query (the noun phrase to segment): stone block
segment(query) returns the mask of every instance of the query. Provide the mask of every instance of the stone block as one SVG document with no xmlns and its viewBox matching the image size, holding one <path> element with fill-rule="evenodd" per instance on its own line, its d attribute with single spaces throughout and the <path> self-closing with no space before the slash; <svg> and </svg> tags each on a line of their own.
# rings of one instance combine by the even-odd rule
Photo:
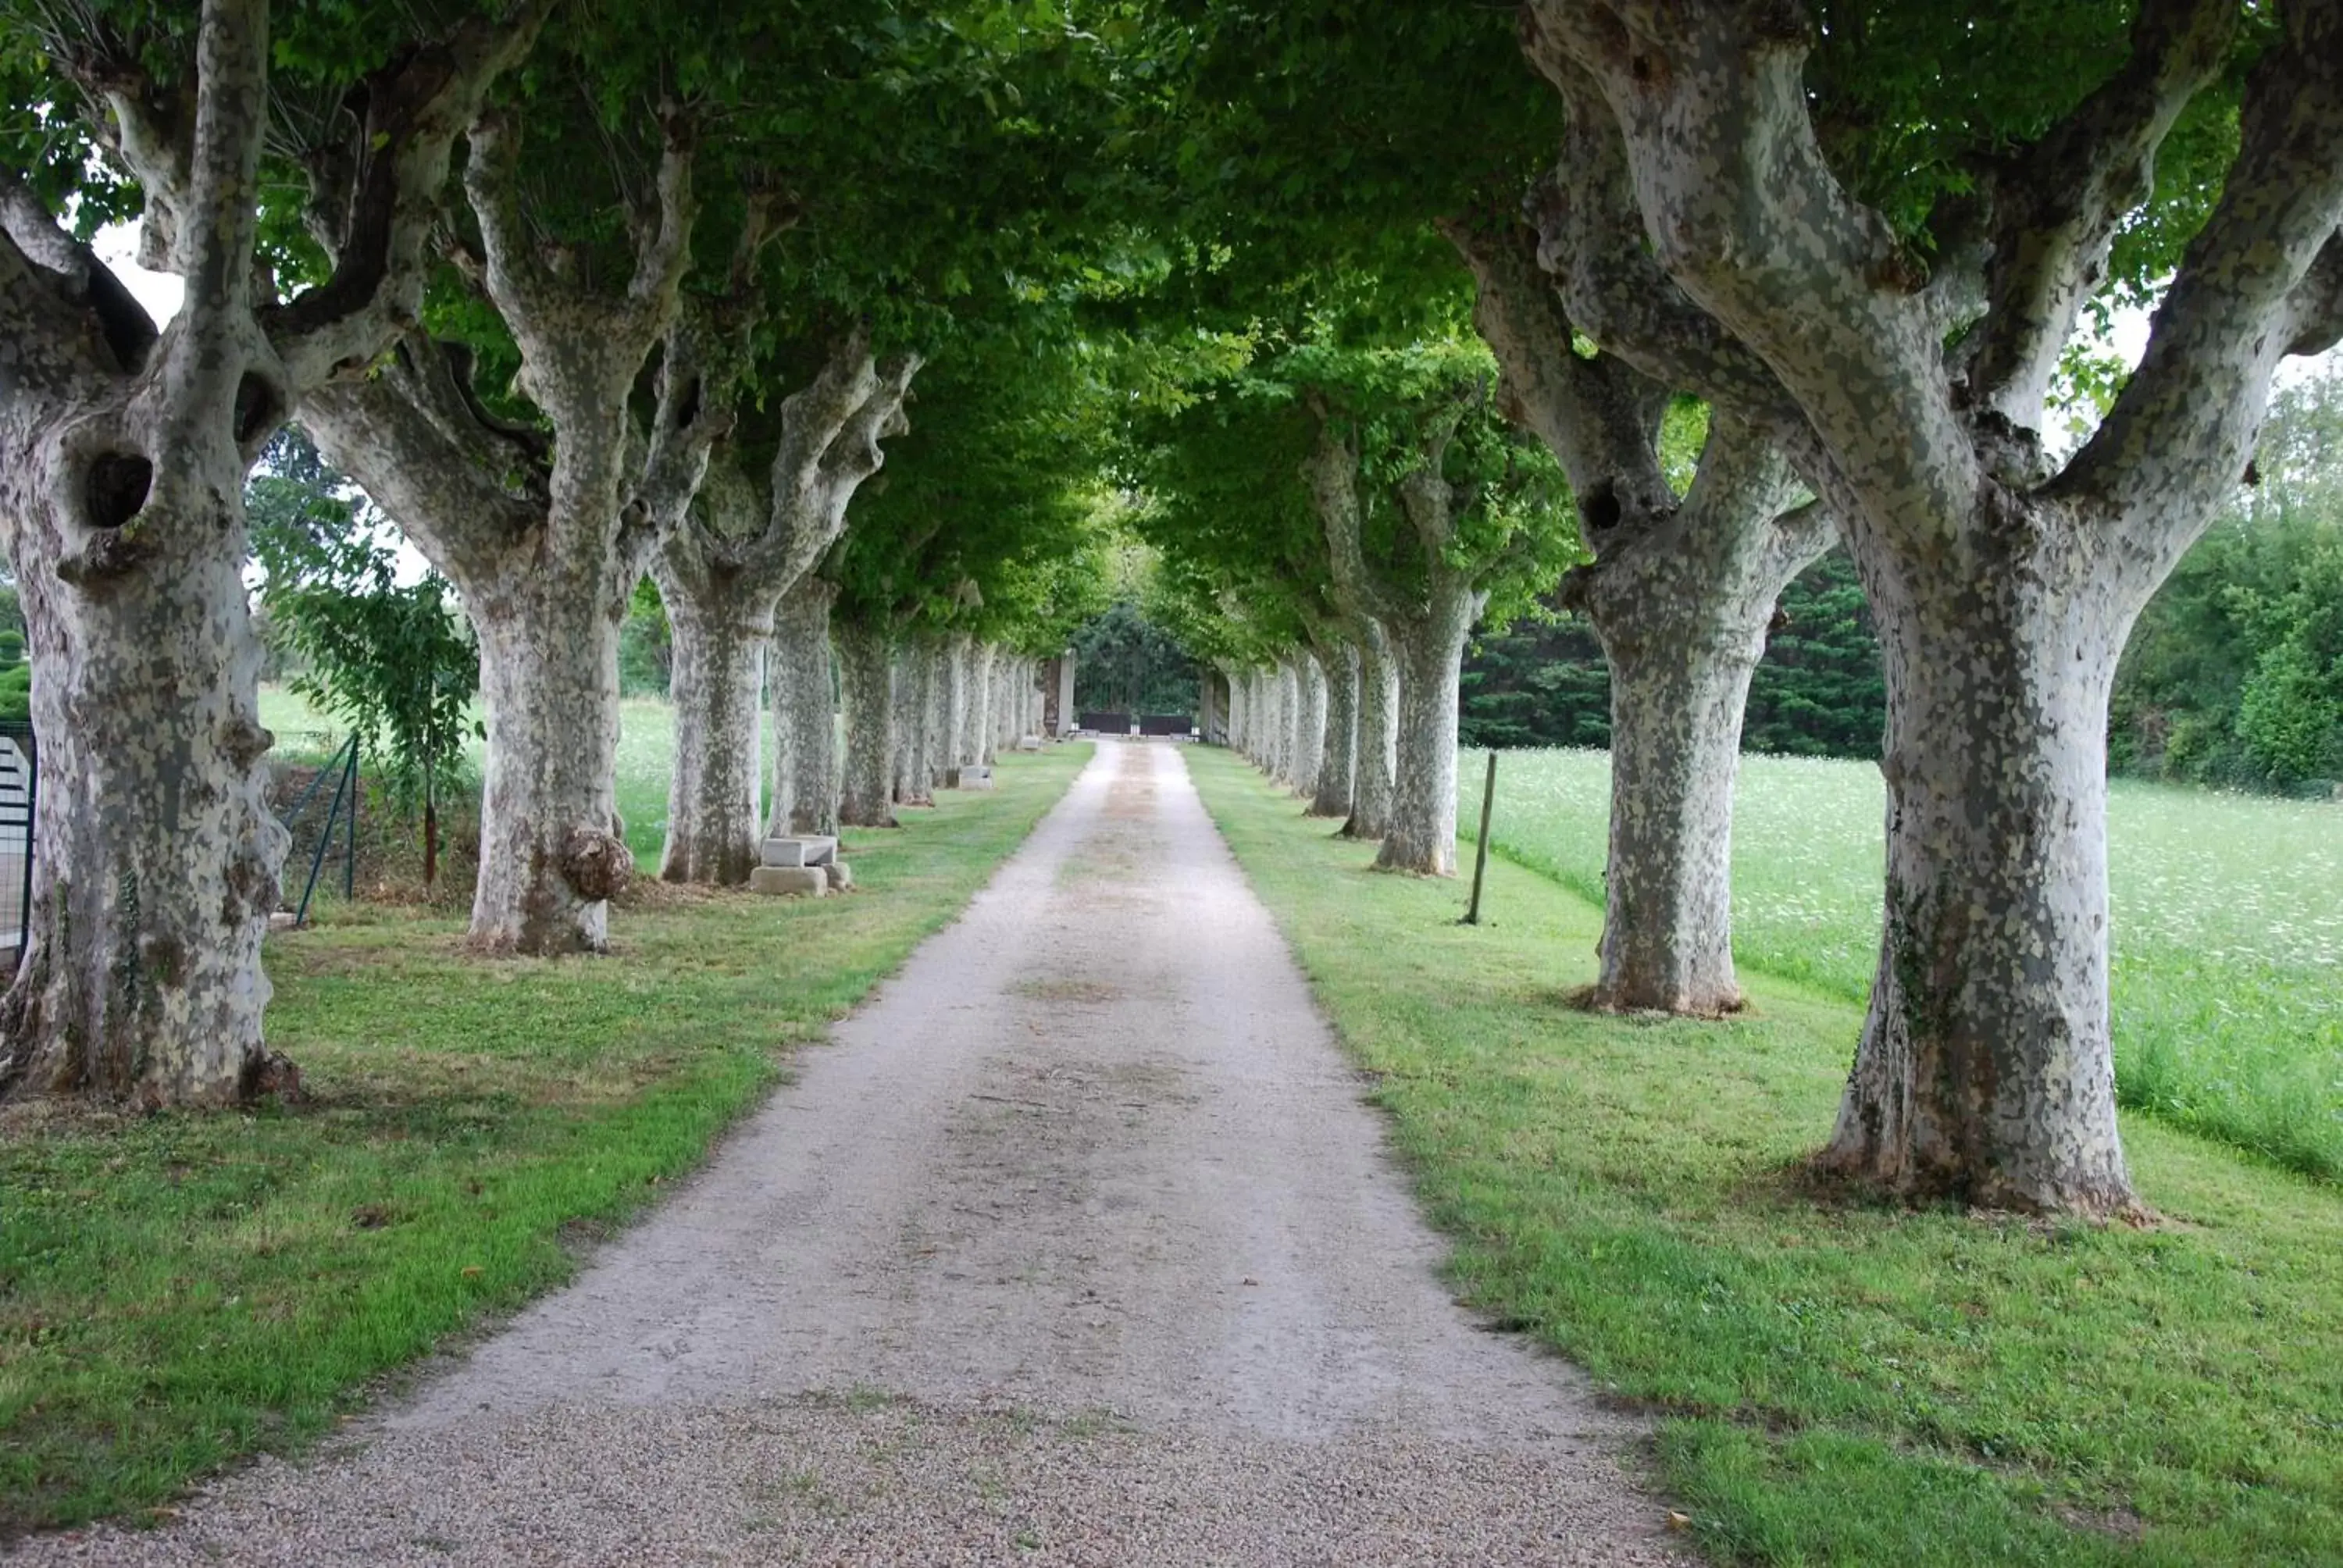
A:
<svg viewBox="0 0 2343 1568">
<path fill-rule="evenodd" d="M 763 865 L 773 868 L 798 868 L 820 866 L 836 856 L 837 839 L 830 836 L 799 835 L 769 838 L 763 841 L 760 857 Z"/>
<path fill-rule="evenodd" d="M 298 917 L 294 910 L 279 910 L 271 912 L 268 917 L 267 929 L 271 931 L 288 930 L 296 926 Z"/>
<path fill-rule="evenodd" d="M 844 860 L 833 859 L 822 867 L 831 890 L 842 892 L 852 888 L 853 883 L 850 866 Z"/>
<path fill-rule="evenodd" d="M 789 867 L 760 866 L 751 869 L 749 886 L 753 891 L 765 894 L 820 897 L 830 893 L 830 881 L 827 870 L 821 867 Z"/>
<path fill-rule="evenodd" d="M 1041 748 L 1041 739 L 1036 735 L 1025 735 L 1019 739 L 1016 745 L 1016 749 L 1021 752 L 1038 752 Z"/>
<path fill-rule="evenodd" d="M 981 789 L 991 788 L 991 770 L 989 766 L 971 764 L 964 767 L 947 769 L 945 776 L 945 787 L 960 789 Z"/>
</svg>

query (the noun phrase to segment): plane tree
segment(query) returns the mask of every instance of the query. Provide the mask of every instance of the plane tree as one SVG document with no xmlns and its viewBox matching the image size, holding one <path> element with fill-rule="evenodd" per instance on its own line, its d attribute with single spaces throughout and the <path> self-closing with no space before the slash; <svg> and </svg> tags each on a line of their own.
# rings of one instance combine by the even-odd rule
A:
<svg viewBox="0 0 2343 1568">
<path fill-rule="evenodd" d="M 2138 6 L 1821 7 L 1755 0 L 1690 8 L 1538 0 L 1524 10 L 1526 51 L 1568 107 L 1570 126 L 1544 227 L 1574 318 L 1592 338 L 1779 433 L 1846 538 L 1879 628 L 1888 690 L 1886 913 L 1871 1004 L 1824 1169 L 1867 1187 L 1995 1207 L 2107 1215 L 2136 1203 L 2116 1123 L 2108 1013 L 2105 738 L 2112 672 L 2134 618 L 2246 470 L 2273 373 L 2284 357 L 2324 349 L 2343 328 L 2343 6 L 2321 0 L 2257 8 L 2209 0 L 2144 0 Z M 2046 393 L 2087 311 L 2116 291 L 2161 288 L 2145 355 L 2091 437 L 2063 460 L 2045 438 Z"/>
<path fill-rule="evenodd" d="M 348 7 L 264 0 L 207 0 L 198 8 L 105 0 L 62 7 L 28 1 L 0 5 L 0 78 L 10 96 L 9 131 L 0 136 L 0 300 L 7 370 L 0 382 L 0 541 L 18 575 L 33 662 L 33 717 L 44 743 L 27 953 L 0 1010 L 0 1092 L 79 1092 L 154 1105 L 226 1105 L 295 1081 L 265 1048 L 261 1017 L 270 991 L 259 956 L 287 840 L 262 801 L 261 760 L 272 739 L 257 720 L 257 654 L 246 599 L 245 474 L 290 408 L 318 387 L 358 372 L 417 315 L 450 151 L 490 87 L 531 49 L 549 4 L 447 4 L 362 22 Z M 100 224 L 136 219 L 141 263 L 181 278 L 185 304 L 159 327 L 89 244 Z"/>
</svg>

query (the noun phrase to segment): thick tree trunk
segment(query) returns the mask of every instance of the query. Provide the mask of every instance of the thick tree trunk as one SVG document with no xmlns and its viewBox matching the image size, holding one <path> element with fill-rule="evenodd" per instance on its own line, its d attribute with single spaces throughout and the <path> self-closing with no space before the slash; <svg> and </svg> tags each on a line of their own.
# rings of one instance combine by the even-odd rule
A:
<svg viewBox="0 0 2343 1568">
<path fill-rule="evenodd" d="M 846 621 L 836 631 L 845 733 L 844 764 L 837 818 L 842 825 L 880 828 L 897 826 L 891 809 L 895 711 L 890 678 L 893 661 L 887 638 L 871 628 Z"/>
<path fill-rule="evenodd" d="M 1868 1016 L 1833 1139 L 1818 1161 L 1824 1170 L 1890 1191 L 1989 1207 L 2108 1214 L 2134 1203 L 2117 1126 L 2107 1000 L 2108 912 L 2103 737 L 2113 671 L 2136 607 L 2110 608 L 2107 584 L 2063 582 L 2039 568 L 1943 574 L 1865 572 L 1882 615 L 1889 717 L 1884 769 L 1888 787 L 1885 930 Z"/>
<path fill-rule="evenodd" d="M 772 794 L 766 829 L 769 835 L 805 834 L 835 835 L 839 825 L 838 726 L 833 694 L 830 617 L 838 588 L 825 579 L 808 576 L 782 598 L 767 666 L 775 747 Z"/>
<path fill-rule="evenodd" d="M 257 648 L 246 614 L 241 457 L 229 439 L 186 443 L 170 427 L 144 426 L 125 413 L 116 452 L 94 452 L 56 427 L 10 429 L 0 499 L 15 519 L 15 558 L 35 673 L 32 715 L 41 753 L 27 955 L 0 1010 L 0 1090 L 85 1093 L 146 1106 L 217 1106 L 239 1101 L 267 1087 L 261 1018 L 270 992 L 259 952 L 288 839 L 264 804 L 262 759 L 272 740 L 256 714 Z M 93 543 L 85 508 L 110 472 L 123 477 L 124 515 Z"/>
<path fill-rule="evenodd" d="M 1305 649 L 1297 655 L 1292 665 L 1295 674 L 1295 712 L 1292 737 L 1292 786 L 1298 794 L 1314 798 L 1322 762 L 1326 723 L 1327 696 L 1325 678 L 1314 653 Z"/>
<path fill-rule="evenodd" d="M 969 702 L 962 748 L 965 761 L 979 766 L 990 766 L 994 760 L 993 727 L 992 721 L 997 649 L 988 641 L 972 648 L 970 655 Z"/>
<path fill-rule="evenodd" d="M 469 940 L 482 950 L 544 955 L 605 949 L 608 899 L 624 887 L 634 870 L 615 809 L 618 629 L 629 591 L 575 580 L 576 574 L 552 567 L 506 586 L 497 597 L 468 599 L 481 653 L 481 688 L 487 730 L 480 862 Z"/>
<path fill-rule="evenodd" d="M 973 641 L 967 633 L 953 633 L 939 648 L 941 686 L 940 704 L 942 711 L 941 743 L 937 762 L 939 772 L 949 776 L 971 759 L 965 739 L 972 697 L 970 677 Z"/>
<path fill-rule="evenodd" d="M 1455 873 L 1457 737 L 1462 657 L 1477 606 L 1470 589 L 1434 590 L 1433 614 L 1403 632 L 1391 628 L 1391 639 L 1402 668 L 1391 820 L 1375 860 L 1377 869 L 1449 877 Z"/>
<path fill-rule="evenodd" d="M 895 742 L 893 795 L 897 806 L 932 807 L 931 749 L 934 739 L 931 715 L 935 668 L 925 639 L 909 639 L 899 646 L 893 663 L 891 681 L 894 704 Z"/>
<path fill-rule="evenodd" d="M 1377 623 L 1370 622 L 1359 641 L 1360 676 L 1359 717 L 1352 813 L 1342 830 L 1343 836 L 1363 840 L 1381 840 L 1389 830 L 1393 816 L 1400 697 L 1400 676 L 1388 637 Z"/>
<path fill-rule="evenodd" d="M 1608 1010 L 1652 1010 L 1709 1016 L 1734 1011 L 1742 1004 L 1731 950 L 1730 871 L 1733 798 L 1746 695 L 1774 602 L 1770 594 L 1757 606 L 1710 607 L 1657 600 L 1618 605 L 1596 621 L 1611 671 L 1612 777 L 1605 920 L 1594 1004 Z M 1723 624 L 1694 625 L 1683 610 L 1715 608 Z"/>
<path fill-rule="evenodd" d="M 940 637 L 929 640 L 925 649 L 922 694 L 923 753 L 926 765 L 925 781 L 930 804 L 933 804 L 933 792 L 943 786 L 946 769 L 950 766 L 954 736 L 950 708 L 950 681 L 952 661 L 947 639 Z"/>
<path fill-rule="evenodd" d="M 1356 650 L 1348 644 L 1330 640 L 1320 647 L 1319 658 L 1324 672 L 1325 706 L 1320 760 L 1310 816 L 1347 819 L 1352 810 L 1356 760 L 1360 677 Z"/>
<path fill-rule="evenodd" d="M 659 875 L 669 882 L 732 886 L 745 884 L 759 859 L 758 758 L 760 657 L 769 643 L 774 624 L 769 606 L 760 615 L 745 605 L 729 580 L 718 578 L 707 603 L 697 602 L 670 574 L 661 574 L 660 586 L 672 635 L 671 690 L 675 729 L 668 827 Z"/>
</svg>

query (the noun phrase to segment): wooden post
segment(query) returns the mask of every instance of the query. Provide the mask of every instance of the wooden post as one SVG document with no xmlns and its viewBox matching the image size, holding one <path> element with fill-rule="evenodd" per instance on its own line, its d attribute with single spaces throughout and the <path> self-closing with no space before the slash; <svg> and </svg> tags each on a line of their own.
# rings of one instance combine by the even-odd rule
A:
<svg viewBox="0 0 2343 1568">
<path fill-rule="evenodd" d="M 1493 749 L 1488 755 L 1483 803 L 1476 842 L 1475 861 L 1470 903 L 1462 923 L 1478 925 L 1479 921 L 1483 879 L 1488 852 L 1496 768 L 1496 753 Z"/>
</svg>

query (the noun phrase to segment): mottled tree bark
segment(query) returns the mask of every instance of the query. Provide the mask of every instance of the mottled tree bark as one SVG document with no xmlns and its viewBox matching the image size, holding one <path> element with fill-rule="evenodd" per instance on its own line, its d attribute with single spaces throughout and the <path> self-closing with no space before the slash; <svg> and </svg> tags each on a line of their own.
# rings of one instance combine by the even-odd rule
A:
<svg viewBox="0 0 2343 1568">
<path fill-rule="evenodd" d="M 1316 642 L 1316 657 L 1323 671 L 1325 701 L 1319 765 L 1309 815 L 1348 819 L 1353 808 L 1353 785 L 1357 766 L 1358 713 L 1360 676 L 1356 648 L 1331 634 Z"/>
<path fill-rule="evenodd" d="M 1391 828 L 1399 716 L 1400 683 L 1398 668 L 1380 624 L 1369 619 L 1357 624 L 1360 672 L 1359 716 L 1353 808 L 1342 836 L 1365 840 L 1380 840 Z"/>
<path fill-rule="evenodd" d="M 769 606 L 761 613 L 724 583 L 708 596 L 667 593 L 663 579 L 662 591 L 672 638 L 670 689 L 675 725 L 675 760 L 671 769 L 668 829 L 659 869 L 662 880 L 726 886 L 743 884 L 758 860 L 759 812 L 757 797 L 760 657 L 770 641 L 774 623 Z"/>
<path fill-rule="evenodd" d="M 993 762 L 992 727 L 992 703 L 995 682 L 996 648 L 986 641 L 971 648 L 967 654 L 967 689 L 969 696 L 962 733 L 961 749 L 964 765 L 989 766 Z"/>
<path fill-rule="evenodd" d="M 845 737 L 845 755 L 838 814 L 840 823 L 849 826 L 881 828 L 897 826 L 892 809 L 895 708 L 891 686 L 893 658 L 888 638 L 877 629 L 855 620 L 840 618 L 834 632 L 840 668 Z"/>
<path fill-rule="evenodd" d="M 896 747 L 894 797 L 897 806 L 932 807 L 938 739 L 939 681 L 939 651 L 932 638 L 916 636 L 906 638 L 897 648 L 892 677 L 895 706 Z"/>
<path fill-rule="evenodd" d="M 1314 798 L 1322 761 L 1328 698 L 1325 676 L 1314 653 L 1306 648 L 1297 651 L 1291 664 L 1296 677 L 1295 719 L 1292 743 L 1293 754 L 1292 786 L 1298 794 Z"/>
<path fill-rule="evenodd" d="M 1359 495 L 1360 458 L 1354 441 L 1327 410 L 1320 410 L 1320 435 L 1303 470 L 1325 536 L 1337 597 L 1351 618 L 1378 624 L 1399 672 L 1398 717 L 1388 822 L 1375 864 L 1382 869 L 1442 876 L 1454 875 L 1457 710 L 1463 651 L 1487 598 L 1479 578 L 1497 562 L 1503 543 L 1467 561 L 1457 551 L 1462 496 L 1442 475 L 1443 459 L 1462 409 L 1432 418 L 1424 434 L 1421 463 L 1393 485 L 1398 507 L 1413 536 L 1421 564 L 1412 578 L 1403 580 L 1369 562 L 1363 546 Z"/>
<path fill-rule="evenodd" d="M 626 286 L 596 289 L 548 266 L 523 204 L 516 130 L 493 116 L 473 124 L 464 185 L 481 233 L 480 279 L 521 349 L 519 384 L 556 432 L 556 439 L 488 414 L 471 387 L 469 357 L 414 333 L 368 379 L 327 388 L 302 410 L 323 451 L 372 497 L 458 590 L 481 646 L 488 739 L 481 853 L 468 940 L 480 951 L 544 955 L 601 950 L 607 943 L 607 903 L 634 871 L 614 809 L 618 631 L 662 514 L 679 511 L 697 481 L 719 419 L 709 409 L 679 420 L 665 411 L 691 401 L 665 376 L 659 425 L 647 445 L 629 404 L 642 368 L 672 322 L 694 225 L 689 127 L 671 120 L 654 193 L 631 222 L 638 246 Z"/>
<path fill-rule="evenodd" d="M 834 698 L 830 613 L 838 591 L 835 585 L 819 576 L 806 576 L 781 598 L 767 668 L 776 749 L 767 831 L 769 835 L 812 834 L 835 836 L 839 818 L 838 721 Z"/>
<path fill-rule="evenodd" d="M 659 542 L 650 565 L 675 628 L 676 660 L 669 686 L 679 724 L 663 879 L 726 886 L 745 883 L 759 860 L 759 821 L 755 807 L 759 732 L 754 684 L 741 690 L 739 669 L 751 671 L 770 640 L 777 599 L 796 590 L 844 531 L 850 498 L 883 463 L 880 439 L 908 427 L 900 410 L 916 358 L 873 359 L 867 334 L 856 330 L 835 345 L 820 374 L 781 405 L 782 436 L 769 472 L 759 480 L 742 470 L 720 433 L 699 460 L 705 480 L 672 487 L 678 499 L 653 510 Z M 726 328 L 688 307 L 668 337 L 661 375 L 665 403 L 700 403 L 730 396 L 729 384 L 709 367 L 739 357 L 720 334 L 754 326 L 751 311 Z M 733 665 L 714 664 L 685 643 L 708 640 L 710 628 L 728 638 Z M 745 259 L 737 265 L 737 288 L 756 299 L 755 274 Z M 815 816 L 829 817 L 831 809 L 817 789 L 806 801 Z M 794 656 L 808 662 L 816 650 L 801 642 Z M 753 258 L 759 232 L 752 229 L 747 255 Z M 826 624 L 829 597 L 819 607 Z"/>
<path fill-rule="evenodd" d="M 1455 874 L 1457 736 L 1462 658 L 1480 607 L 1480 596 L 1466 584 L 1453 582 L 1436 593 L 1420 624 L 1406 625 L 1391 638 L 1401 675 L 1391 819 L 1375 861 L 1378 869 L 1438 876 Z"/>
<path fill-rule="evenodd" d="M 335 269 L 288 306 L 258 297 L 255 193 L 269 97 L 268 6 L 261 0 L 207 0 L 167 90 L 146 75 L 172 42 L 135 55 L 95 36 L 50 64 L 74 80 L 93 115 L 89 128 L 138 178 L 145 202 L 141 259 L 184 279 L 184 306 L 161 333 L 92 250 L 72 239 L 13 170 L 0 174 L 0 521 L 26 621 L 41 772 L 25 950 L 0 1010 L 0 1093 L 81 1093 L 147 1106 L 221 1106 L 296 1085 L 287 1067 L 265 1050 L 261 1020 L 270 990 L 259 956 L 287 839 L 264 803 L 261 760 L 273 738 L 257 723 L 257 652 L 246 609 L 244 480 L 251 460 L 303 391 L 379 351 L 421 292 L 420 250 L 453 139 L 491 79 L 527 49 L 541 14 L 528 11 L 500 26 L 478 19 L 395 52 L 395 62 L 352 84 L 343 147 L 320 143 L 311 215 Z"/>
<path fill-rule="evenodd" d="M 1641 226 L 1600 268 L 1564 266 L 1627 319 L 1681 293 L 1708 325 L 1654 336 L 1658 348 L 1691 344 L 1704 365 L 1762 363 L 1745 407 L 1764 419 L 1783 401 L 1796 410 L 1823 459 L 1808 475 L 1838 516 L 1878 621 L 1889 684 L 1886 919 L 1872 1006 L 1824 1169 L 1895 1193 L 1954 1197 L 1987 1207 L 2107 1214 L 2134 1204 L 2115 1119 L 2108 1026 L 2103 741 L 2111 668 L 2133 618 L 2244 468 L 2276 365 L 2285 354 L 2323 350 L 2343 328 L 2343 9 L 2297 5 L 2247 80 L 2236 163 L 2158 309 L 2146 356 L 2097 434 L 2057 472 L 2041 439 L 2041 387 L 2104 268 L 2112 239 L 2148 187 L 2155 149 L 2197 91 L 2219 78 L 2240 8 L 2207 0 L 2154 0 L 2137 8 L 2130 58 L 2033 144 L 2003 159 L 1982 199 L 1982 244 L 1946 246 L 1939 276 L 1917 288 L 1894 227 L 1840 187 L 1817 141 L 1803 67 L 1808 36 L 1779 9 L 1741 3 L 1598 24 L 1583 8 L 1536 0 L 1524 40 L 1590 133 L 1563 166 L 1582 213 L 1623 191 L 1596 224 L 1624 207 Z M 1660 286 L 1606 287 L 1648 258 L 1666 270 Z M 1974 323 L 1950 356 L 1941 346 L 1961 313 Z"/>
<path fill-rule="evenodd" d="M 974 640 L 965 632 L 950 633 L 937 648 L 939 686 L 936 699 L 941 716 L 940 741 L 936 761 L 940 785 L 949 780 L 971 758 L 965 741 L 972 696 L 969 678 Z"/>
<path fill-rule="evenodd" d="M 1835 528 L 1819 506 L 1793 507 L 1796 485 L 1769 441 L 1731 411 L 1715 414 L 1691 493 L 1680 502 L 1667 486 L 1657 454 L 1665 389 L 1613 354 L 1582 355 L 1552 281 L 1537 264 L 1538 236 L 1510 216 L 1441 226 L 1476 277 L 1475 324 L 1500 363 L 1506 411 L 1555 453 L 1578 499 L 1581 538 L 1594 559 L 1564 578 L 1564 601 L 1586 615 L 1604 649 L 1612 684 L 1611 810 L 1600 968 L 1591 1000 L 1596 1008 L 1719 1016 L 1741 1005 L 1731 952 L 1731 806 L 1747 689 L 1780 589 L 1828 545 Z"/>
</svg>

